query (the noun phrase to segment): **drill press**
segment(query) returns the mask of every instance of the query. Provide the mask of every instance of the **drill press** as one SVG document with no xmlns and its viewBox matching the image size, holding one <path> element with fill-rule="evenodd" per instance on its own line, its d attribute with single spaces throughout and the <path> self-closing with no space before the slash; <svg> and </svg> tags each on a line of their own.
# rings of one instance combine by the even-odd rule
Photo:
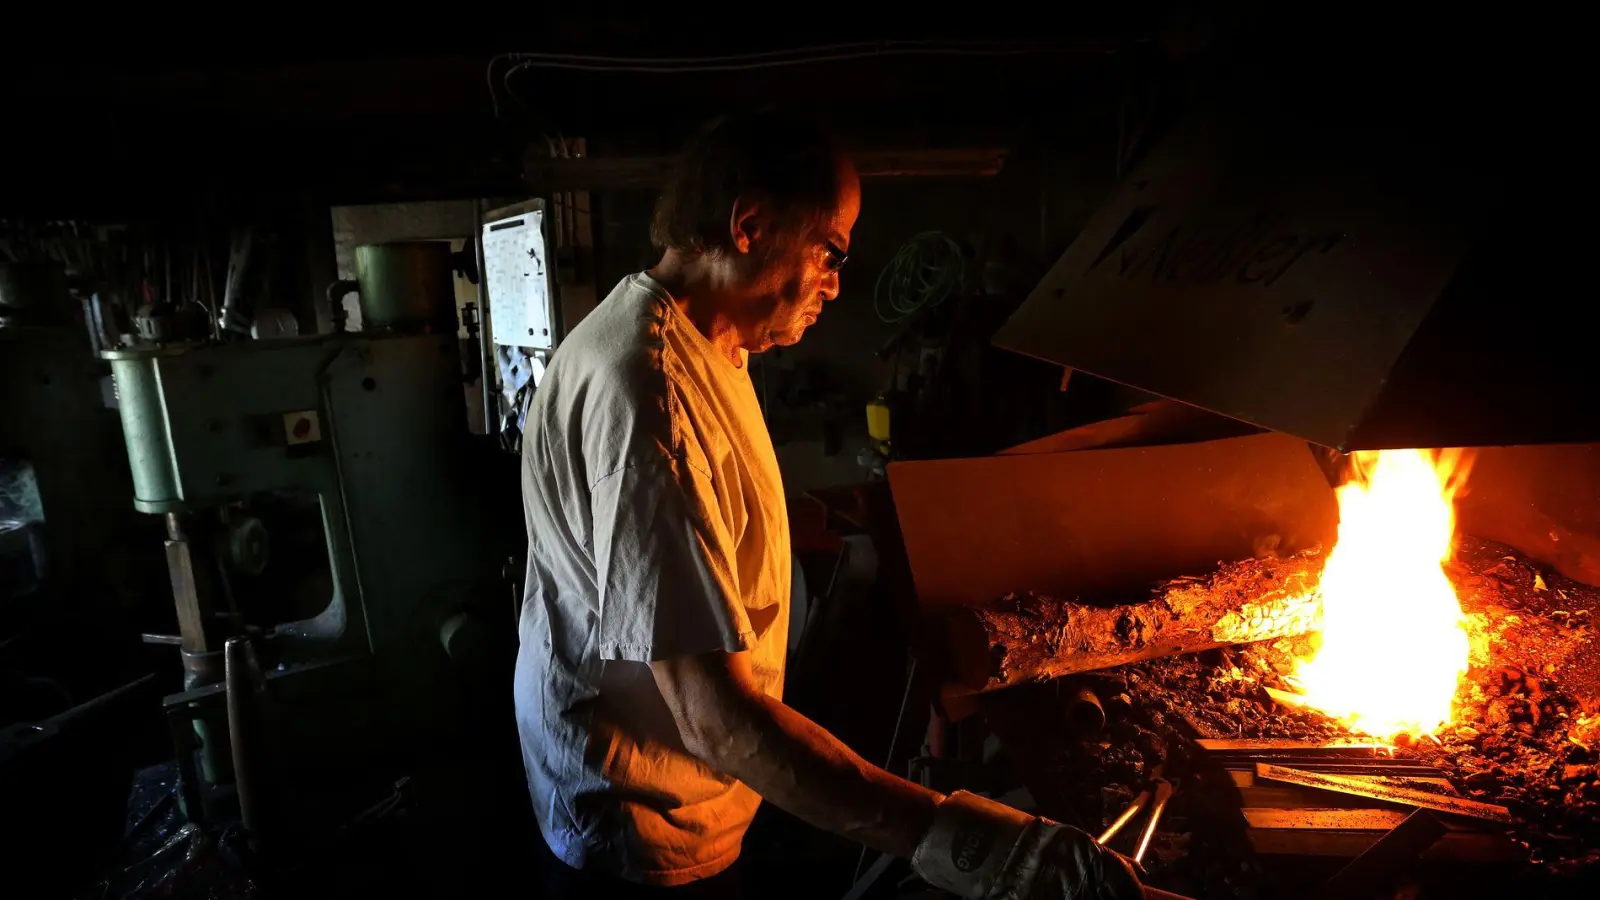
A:
<svg viewBox="0 0 1600 900">
<path fill-rule="evenodd" d="M 327 770 L 343 759 L 373 767 L 459 746 L 469 731 L 482 677 L 514 639 L 509 617 L 486 609 L 505 598 L 490 499 L 480 488 L 486 467 L 468 430 L 449 247 L 434 241 L 358 247 L 356 282 L 334 286 L 359 293 L 363 330 L 284 339 L 169 343 L 109 351 L 133 477 L 135 509 L 167 520 L 165 550 L 177 613 L 178 635 L 153 639 L 179 644 L 186 690 L 165 698 L 190 817 L 229 817 L 242 792 L 268 790 L 232 772 L 236 758 L 271 756 L 273 772 Z M 251 654 L 227 654 L 229 667 L 251 662 L 248 697 L 234 684 L 234 705 L 265 698 L 270 727 L 248 729 L 269 747 L 230 747 L 225 645 L 232 638 L 251 642 Z M 326 551 L 283 552 L 266 510 L 296 510 Z M 298 574 L 274 580 L 263 576 L 287 569 Z"/>
</svg>

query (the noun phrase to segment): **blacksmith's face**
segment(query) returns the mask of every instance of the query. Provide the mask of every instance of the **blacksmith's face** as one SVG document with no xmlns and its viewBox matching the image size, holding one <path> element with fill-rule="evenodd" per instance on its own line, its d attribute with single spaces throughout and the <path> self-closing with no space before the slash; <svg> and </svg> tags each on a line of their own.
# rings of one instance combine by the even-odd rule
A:
<svg viewBox="0 0 1600 900">
<path fill-rule="evenodd" d="M 825 304 L 838 296 L 840 271 L 850 248 L 850 235 L 860 210 L 860 184 L 852 165 L 841 163 L 840 196 L 835 208 L 813 226 L 753 256 L 750 303 L 746 320 L 741 329 L 745 349 L 758 353 L 776 346 L 789 346 L 798 342 L 807 328 L 816 322 Z"/>
</svg>

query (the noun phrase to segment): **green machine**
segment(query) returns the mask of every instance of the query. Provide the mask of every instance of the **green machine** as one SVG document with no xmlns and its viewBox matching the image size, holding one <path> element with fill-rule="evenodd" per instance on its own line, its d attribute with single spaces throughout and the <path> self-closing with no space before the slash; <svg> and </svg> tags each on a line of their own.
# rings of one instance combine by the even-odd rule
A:
<svg viewBox="0 0 1600 900">
<path fill-rule="evenodd" d="M 358 247 L 356 283 L 340 282 L 329 294 L 336 306 L 351 289 L 359 293 L 363 330 L 305 337 L 164 344 L 108 351 L 132 470 L 135 508 L 167 520 L 165 549 L 177 613 L 178 635 L 149 635 L 146 640 L 179 645 L 186 689 L 166 700 L 191 815 L 228 816 L 237 802 L 246 816 L 276 799 L 271 779 L 260 774 L 392 767 L 468 742 L 486 690 L 503 693 L 508 682 L 493 677 L 515 637 L 501 574 L 506 536 L 491 520 L 493 489 L 485 477 L 494 454 L 469 434 L 448 244 L 418 242 Z"/>
</svg>

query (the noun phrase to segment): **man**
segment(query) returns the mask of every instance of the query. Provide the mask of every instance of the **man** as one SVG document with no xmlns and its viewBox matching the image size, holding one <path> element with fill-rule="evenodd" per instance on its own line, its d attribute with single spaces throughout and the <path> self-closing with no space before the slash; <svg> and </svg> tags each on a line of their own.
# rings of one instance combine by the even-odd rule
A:
<svg viewBox="0 0 1600 900">
<path fill-rule="evenodd" d="M 524 439 L 523 486 L 529 549 L 515 694 L 525 764 L 540 830 L 552 853 L 549 894 L 730 896 L 738 890 L 730 870 L 761 797 L 815 825 L 908 859 L 926 880 L 965 896 L 1139 897 L 1139 886 L 1126 863 L 1082 834 L 962 792 L 948 798 L 878 769 L 781 702 L 791 561 L 783 490 L 774 453 L 746 368 L 749 354 L 796 343 L 837 292 L 859 206 L 858 175 L 824 135 L 812 126 L 766 113 L 717 119 L 688 143 L 657 204 L 651 236 L 664 253 L 656 267 L 625 279 L 563 342 L 534 398 Z"/>
</svg>

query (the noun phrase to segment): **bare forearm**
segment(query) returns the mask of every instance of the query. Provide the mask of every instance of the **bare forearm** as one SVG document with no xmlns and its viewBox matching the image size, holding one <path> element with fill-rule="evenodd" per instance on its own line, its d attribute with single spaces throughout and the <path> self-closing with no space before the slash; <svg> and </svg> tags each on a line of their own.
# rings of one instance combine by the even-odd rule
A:
<svg viewBox="0 0 1600 900">
<path fill-rule="evenodd" d="M 934 809 L 942 795 L 869 764 L 823 728 L 773 698 L 746 696 L 728 725 L 726 739 L 707 749 L 717 758 L 707 761 L 750 786 L 769 801 L 813 825 L 900 857 L 909 858 L 931 823 Z"/>
<path fill-rule="evenodd" d="M 720 771 L 742 781 L 766 799 L 811 824 L 892 854 L 909 858 L 928 829 L 941 795 L 868 764 L 831 734 L 755 686 L 749 658 L 745 653 L 713 653 L 652 662 L 654 676 L 688 751 Z"/>
<path fill-rule="evenodd" d="M 1083 885 L 1094 884 L 1097 897 L 1137 898 L 1143 895 L 1133 868 L 1081 831 L 1052 823 L 962 791 L 947 798 L 870 765 L 826 731 L 755 687 L 749 657 L 742 653 L 713 653 L 652 662 L 654 676 L 688 750 L 715 768 L 746 783 L 765 798 L 814 825 L 912 861 L 914 870 L 932 885 L 964 897 L 991 897 L 999 884 L 1007 896 L 1085 896 Z"/>
</svg>

